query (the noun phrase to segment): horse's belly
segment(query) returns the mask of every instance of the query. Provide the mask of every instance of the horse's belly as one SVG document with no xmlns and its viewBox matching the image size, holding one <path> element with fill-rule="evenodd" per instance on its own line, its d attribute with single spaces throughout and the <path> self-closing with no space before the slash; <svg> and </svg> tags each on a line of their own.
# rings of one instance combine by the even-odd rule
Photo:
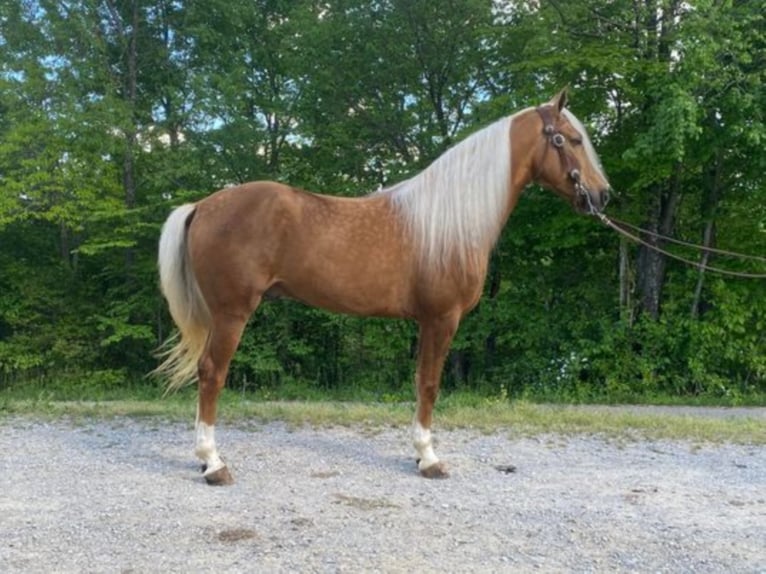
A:
<svg viewBox="0 0 766 574">
<path fill-rule="evenodd" d="M 398 317 L 406 317 L 411 315 L 409 297 L 396 281 L 378 276 L 372 277 L 328 277 L 323 274 L 307 274 L 276 282 L 267 292 L 267 296 L 292 298 L 311 306 L 335 312 L 365 316 Z"/>
</svg>

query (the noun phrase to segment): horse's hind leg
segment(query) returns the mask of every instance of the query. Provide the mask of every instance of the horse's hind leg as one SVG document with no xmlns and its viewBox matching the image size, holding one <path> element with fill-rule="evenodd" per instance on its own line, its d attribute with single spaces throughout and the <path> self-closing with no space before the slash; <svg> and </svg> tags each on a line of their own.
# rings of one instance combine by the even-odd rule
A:
<svg viewBox="0 0 766 574">
<path fill-rule="evenodd" d="M 421 321 L 420 328 L 416 381 L 417 391 L 417 409 L 413 426 L 413 437 L 417 455 L 418 465 L 421 475 L 428 478 L 445 478 L 449 475 L 445 466 L 434 453 L 431 434 L 432 414 L 433 408 L 438 395 L 443 366 L 459 322 L 459 316 L 448 315 L 443 317 Z"/>
<path fill-rule="evenodd" d="M 225 382 L 231 360 L 239 343 L 247 318 L 229 315 L 215 316 L 206 349 L 199 361 L 199 392 L 196 427 L 196 444 L 195 453 L 202 460 L 204 476 L 208 484 L 215 485 L 231 484 L 233 480 L 225 464 L 218 454 L 215 441 L 215 425 L 217 413 L 217 400 Z"/>
</svg>

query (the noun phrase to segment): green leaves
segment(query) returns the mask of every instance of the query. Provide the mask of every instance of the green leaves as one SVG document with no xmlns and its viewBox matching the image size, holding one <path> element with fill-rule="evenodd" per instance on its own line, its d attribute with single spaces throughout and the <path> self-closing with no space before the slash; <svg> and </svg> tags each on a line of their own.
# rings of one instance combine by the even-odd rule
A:
<svg viewBox="0 0 766 574">
<path fill-rule="evenodd" d="M 571 87 L 572 109 L 587 125 L 619 197 L 608 208 L 612 214 L 698 243 L 708 222 L 715 221 L 717 246 L 757 254 L 766 253 L 765 55 L 764 17 L 756 3 L 612 1 L 489 3 L 478 0 L 458 2 L 260 0 L 252 3 L 125 0 L 62 3 L 9 1 L 0 6 L 0 371 L 5 379 L 41 376 L 73 368 L 137 379 L 153 367 L 152 351 L 173 329 L 156 286 L 155 253 L 159 229 L 170 208 L 229 184 L 255 179 L 277 179 L 314 191 L 356 196 L 418 172 L 454 142 L 498 117 L 544 101 L 565 84 Z M 579 217 L 545 190 L 527 192 L 495 250 L 483 302 L 463 323 L 445 374 L 449 388 L 501 384 L 513 392 L 580 398 L 606 393 L 719 393 L 764 389 L 764 288 L 760 283 L 720 282 L 668 262 L 655 267 L 634 247 L 624 249 L 620 276 L 619 240 L 593 220 Z M 289 303 L 265 303 L 253 319 L 230 372 L 237 388 L 276 388 L 288 381 L 311 381 L 325 388 L 359 386 L 381 396 L 401 396 L 410 389 L 417 328 L 410 323 L 344 318 Z M 651 279 L 658 290 L 657 320 L 640 317 L 641 286 Z M 688 317 L 698 280 L 701 284 L 698 319 Z"/>
<path fill-rule="evenodd" d="M 638 134 L 632 146 L 621 157 L 631 163 L 643 173 L 636 183 L 637 186 L 645 186 L 669 177 L 673 164 L 686 161 L 689 150 L 689 145 L 702 134 L 701 111 L 692 94 L 676 84 L 670 84 L 653 89 L 658 102 L 647 111 L 651 119 L 647 129 L 642 133 Z M 645 166 L 651 166 L 652 170 L 647 170 Z"/>
</svg>

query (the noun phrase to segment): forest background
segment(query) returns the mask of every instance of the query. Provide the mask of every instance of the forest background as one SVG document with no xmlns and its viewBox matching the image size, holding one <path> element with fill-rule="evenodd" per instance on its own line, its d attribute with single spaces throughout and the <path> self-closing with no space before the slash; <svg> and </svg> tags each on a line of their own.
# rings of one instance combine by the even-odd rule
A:
<svg viewBox="0 0 766 574">
<path fill-rule="evenodd" d="M 418 0 L 4 0 L 0 6 L 0 388 L 62 389 L 76 397 L 96 396 L 114 389 L 156 390 L 158 383 L 144 376 L 158 364 L 152 352 L 174 332 L 157 281 L 156 250 L 160 227 L 172 207 L 238 182 L 269 178 L 314 191 L 360 196 L 419 172 L 453 143 L 497 118 L 548 100 L 561 87 L 569 85 L 572 111 L 586 123 L 617 195 L 607 213 L 651 230 L 696 243 L 763 256 L 766 252 L 766 23 L 760 2 L 711 0 L 424 1 Z M 766 281 L 721 277 L 627 243 L 594 219 L 578 215 L 547 191 L 529 188 L 493 253 L 483 301 L 463 322 L 449 358 L 444 388 L 485 395 L 581 401 L 700 397 L 731 403 L 761 401 L 766 393 Z M 416 328 L 409 322 L 346 317 L 279 300 L 263 305 L 251 321 L 230 372 L 229 387 L 281 398 L 313 394 L 398 401 L 412 397 Z M 681 251 L 685 256 L 738 271 L 765 272 L 764 265 Z"/>
</svg>

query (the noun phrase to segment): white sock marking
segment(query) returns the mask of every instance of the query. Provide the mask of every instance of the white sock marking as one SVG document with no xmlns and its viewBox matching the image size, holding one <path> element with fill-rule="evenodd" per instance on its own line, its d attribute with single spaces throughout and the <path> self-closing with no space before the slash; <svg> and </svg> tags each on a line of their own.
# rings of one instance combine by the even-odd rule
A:
<svg viewBox="0 0 766 574">
<path fill-rule="evenodd" d="M 435 454 L 433 449 L 430 429 L 424 428 L 416 418 L 413 425 L 413 442 L 418 455 L 419 462 L 418 466 L 421 471 L 439 462 L 439 460 Z"/>
<path fill-rule="evenodd" d="M 215 442 L 215 426 L 207 424 L 198 420 L 196 427 L 196 444 L 195 453 L 206 465 L 205 475 L 209 474 L 214 472 L 225 466 L 218 454 Z"/>
</svg>

